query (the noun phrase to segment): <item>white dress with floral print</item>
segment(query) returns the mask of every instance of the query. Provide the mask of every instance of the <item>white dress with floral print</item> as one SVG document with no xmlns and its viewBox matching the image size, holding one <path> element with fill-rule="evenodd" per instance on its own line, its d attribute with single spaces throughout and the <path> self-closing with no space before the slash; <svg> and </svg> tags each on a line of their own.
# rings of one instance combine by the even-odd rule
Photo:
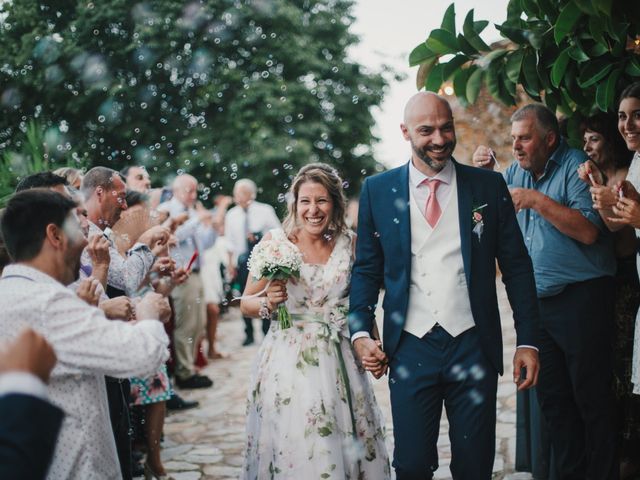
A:
<svg viewBox="0 0 640 480">
<path fill-rule="evenodd" d="M 293 327 L 281 330 L 274 321 L 258 353 L 248 397 L 246 458 L 241 478 L 246 480 L 281 479 L 325 479 L 382 480 L 390 478 L 389 460 L 384 441 L 384 429 L 369 379 L 357 366 L 349 337 L 346 319 L 352 258 L 351 235 L 342 235 L 337 239 L 335 247 L 326 265 L 303 264 L 300 279 L 289 281 L 287 285 L 288 298 L 286 305 L 293 318 Z M 283 230 L 273 230 L 272 237 L 286 240 Z"/>
</svg>

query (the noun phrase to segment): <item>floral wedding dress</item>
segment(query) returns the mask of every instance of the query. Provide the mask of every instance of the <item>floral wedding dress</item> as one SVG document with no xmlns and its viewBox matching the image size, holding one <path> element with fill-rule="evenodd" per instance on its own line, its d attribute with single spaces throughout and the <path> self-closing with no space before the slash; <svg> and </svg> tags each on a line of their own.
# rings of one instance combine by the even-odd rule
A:
<svg viewBox="0 0 640 480">
<path fill-rule="evenodd" d="M 246 458 L 241 478 L 248 480 L 279 479 L 333 479 L 374 480 L 391 478 L 380 413 L 367 375 L 356 364 L 347 326 L 348 296 L 352 258 L 352 239 L 350 235 L 340 235 L 327 264 L 303 264 L 300 279 L 287 282 L 288 299 L 286 305 L 293 319 L 293 327 L 282 330 L 274 321 L 258 352 L 248 396 Z M 282 229 L 272 232 L 274 238 L 288 241 Z"/>
</svg>

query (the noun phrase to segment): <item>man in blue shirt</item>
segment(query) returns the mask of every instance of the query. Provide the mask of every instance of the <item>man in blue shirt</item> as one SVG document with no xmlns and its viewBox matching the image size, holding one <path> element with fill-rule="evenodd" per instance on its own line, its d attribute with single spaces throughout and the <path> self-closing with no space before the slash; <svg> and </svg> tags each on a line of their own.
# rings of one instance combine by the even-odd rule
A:
<svg viewBox="0 0 640 480">
<path fill-rule="evenodd" d="M 590 478 L 605 479 L 617 478 L 618 473 L 615 458 L 615 435 L 610 384 L 612 375 L 613 279 L 615 260 L 612 242 L 598 214 L 593 209 L 588 185 L 581 181 L 576 174 L 577 167 L 587 159 L 583 152 L 569 147 L 561 136 L 556 116 L 542 104 L 530 104 L 513 113 L 511 132 L 515 162 L 506 169 L 504 176 L 509 187 L 520 227 L 533 263 L 540 310 L 540 371 L 537 393 L 541 408 L 548 425 L 559 478 L 568 479 Z M 489 148 L 480 146 L 473 155 L 473 164 L 480 167 L 493 168 L 495 158 Z"/>
</svg>

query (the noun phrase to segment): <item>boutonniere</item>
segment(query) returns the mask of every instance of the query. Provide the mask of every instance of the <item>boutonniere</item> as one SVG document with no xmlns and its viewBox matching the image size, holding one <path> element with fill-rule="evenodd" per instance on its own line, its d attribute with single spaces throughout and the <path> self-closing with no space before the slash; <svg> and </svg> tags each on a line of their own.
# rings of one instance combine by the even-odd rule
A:
<svg viewBox="0 0 640 480">
<path fill-rule="evenodd" d="M 483 217 L 483 209 L 487 206 L 486 202 L 485 204 L 478 206 L 472 208 L 472 214 L 473 228 L 472 230 L 477 236 L 480 242 L 483 231 L 484 224 Z"/>
</svg>

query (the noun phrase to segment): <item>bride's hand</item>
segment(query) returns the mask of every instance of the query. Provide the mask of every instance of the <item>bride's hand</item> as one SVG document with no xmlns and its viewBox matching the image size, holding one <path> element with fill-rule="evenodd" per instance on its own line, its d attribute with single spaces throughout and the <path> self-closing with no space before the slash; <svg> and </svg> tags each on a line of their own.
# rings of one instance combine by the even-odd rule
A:
<svg viewBox="0 0 640 480">
<path fill-rule="evenodd" d="M 267 289 L 266 294 L 269 309 L 272 311 L 280 304 L 285 302 L 288 298 L 285 280 L 273 280 Z"/>
</svg>

